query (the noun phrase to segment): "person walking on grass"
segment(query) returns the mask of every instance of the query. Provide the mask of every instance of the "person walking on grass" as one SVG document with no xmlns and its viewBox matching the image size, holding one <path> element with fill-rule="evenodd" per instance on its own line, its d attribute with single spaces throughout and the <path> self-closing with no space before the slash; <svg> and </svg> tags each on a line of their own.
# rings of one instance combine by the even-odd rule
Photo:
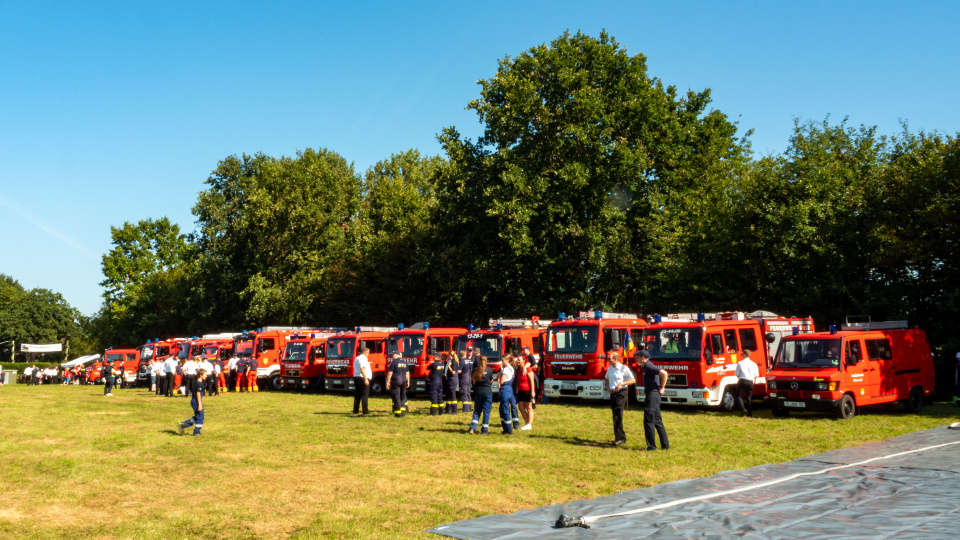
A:
<svg viewBox="0 0 960 540">
<path fill-rule="evenodd" d="M 200 437 L 204 422 L 203 396 L 204 394 L 204 381 L 207 375 L 205 370 L 199 369 L 189 391 L 191 398 L 191 406 L 194 413 L 193 417 L 177 424 L 179 434 L 183 436 L 185 428 L 194 427 L 192 435 Z"/>
<path fill-rule="evenodd" d="M 605 380 L 606 387 L 610 395 L 610 401 L 613 419 L 614 440 L 612 446 L 619 446 L 627 442 L 623 426 L 623 412 L 628 399 L 628 388 L 630 384 L 635 384 L 636 380 L 634 374 L 621 362 L 618 353 L 610 353 L 610 365 L 607 370 Z"/>
<path fill-rule="evenodd" d="M 668 373 L 650 361 L 650 354 L 647 350 L 638 352 L 635 358 L 639 363 L 644 383 L 645 396 L 644 429 L 647 446 L 646 451 L 656 451 L 656 436 L 659 435 L 661 449 L 665 450 L 669 449 L 668 437 L 662 421 L 660 409 L 661 396 L 665 390 L 668 377 Z"/>
<path fill-rule="evenodd" d="M 386 385 L 386 389 L 391 392 L 393 404 L 393 411 L 396 419 L 405 416 L 407 409 L 407 390 L 410 386 L 409 371 L 408 365 L 399 352 L 392 353 L 392 359 L 387 368 Z"/>
<path fill-rule="evenodd" d="M 468 431 L 469 434 L 475 434 L 482 415 L 482 421 L 481 434 L 485 435 L 488 434 L 489 423 L 492 406 L 492 384 L 494 377 L 492 369 L 487 366 L 488 358 L 482 354 L 474 367 L 471 378 L 473 386 L 471 392 L 475 400 L 474 405 L 471 426 Z"/>
</svg>

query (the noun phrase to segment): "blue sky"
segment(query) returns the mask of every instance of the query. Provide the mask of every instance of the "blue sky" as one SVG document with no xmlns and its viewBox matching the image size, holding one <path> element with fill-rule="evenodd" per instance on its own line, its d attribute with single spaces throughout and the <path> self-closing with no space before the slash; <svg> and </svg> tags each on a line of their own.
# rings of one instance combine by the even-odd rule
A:
<svg viewBox="0 0 960 540">
<path fill-rule="evenodd" d="M 715 107 L 755 133 L 751 140 L 758 155 L 783 152 L 795 118 L 876 125 L 883 134 L 896 134 L 903 119 L 915 130 L 960 132 L 959 2 L 415 2 L 53 2 L 0 0 L 0 270 L 26 286 L 57 290 L 86 315 L 100 307 L 100 256 L 110 249 L 110 226 L 166 215 L 188 232 L 194 229 L 191 207 L 216 162 L 232 154 L 292 155 L 301 149 L 325 147 L 341 154 L 361 173 L 381 159 L 412 147 L 427 155 L 441 153 L 435 135 L 451 124 L 472 138 L 480 132 L 477 117 L 463 107 L 478 95 L 476 81 L 493 76 L 499 60 L 556 38 L 567 29 L 597 35 L 604 28 L 632 53 L 646 54 L 650 74 L 682 90 L 712 88 Z"/>
</svg>

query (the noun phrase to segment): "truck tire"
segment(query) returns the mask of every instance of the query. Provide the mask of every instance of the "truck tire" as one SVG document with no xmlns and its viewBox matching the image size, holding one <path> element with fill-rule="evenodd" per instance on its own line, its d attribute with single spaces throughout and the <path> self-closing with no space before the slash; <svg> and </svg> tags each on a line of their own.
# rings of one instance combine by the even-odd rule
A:
<svg viewBox="0 0 960 540">
<path fill-rule="evenodd" d="M 281 378 L 279 374 L 280 373 L 270 376 L 269 381 L 267 386 L 272 390 L 277 391 L 282 390 Z"/>
<path fill-rule="evenodd" d="M 775 417 L 781 418 L 789 416 L 790 411 L 788 409 L 784 408 L 778 408 L 774 407 L 776 408 L 772 408 L 772 415 Z"/>
<path fill-rule="evenodd" d="M 385 391 L 385 383 L 384 379 L 378 377 L 374 377 L 370 382 L 370 394 L 378 396 L 383 394 Z"/>
<path fill-rule="evenodd" d="M 856 413 L 856 406 L 853 397 L 848 394 L 843 396 L 837 409 L 838 417 L 842 419 L 850 419 L 854 417 Z"/>
<path fill-rule="evenodd" d="M 904 402 L 905 410 L 910 413 L 916 414 L 920 412 L 923 406 L 923 394 L 920 387 L 915 387 L 910 390 L 908 397 Z"/>
<path fill-rule="evenodd" d="M 734 394 L 730 387 L 726 387 L 723 392 L 721 400 L 720 405 L 721 410 L 725 412 L 729 412 L 733 411 L 736 405 L 736 402 Z"/>
</svg>

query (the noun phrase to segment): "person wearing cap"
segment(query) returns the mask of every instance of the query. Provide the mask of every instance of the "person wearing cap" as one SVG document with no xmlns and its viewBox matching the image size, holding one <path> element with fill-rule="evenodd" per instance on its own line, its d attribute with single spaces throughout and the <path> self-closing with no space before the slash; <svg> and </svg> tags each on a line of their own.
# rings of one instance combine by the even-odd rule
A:
<svg viewBox="0 0 960 540">
<path fill-rule="evenodd" d="M 660 438 L 661 449 L 665 450 L 670 449 L 666 431 L 661 418 L 660 406 L 661 396 L 665 389 L 668 378 L 668 373 L 650 361 L 650 353 L 643 349 L 634 356 L 640 367 L 644 384 L 645 398 L 644 421 L 644 429 L 647 446 L 646 451 L 656 450 L 656 435 Z"/>
<path fill-rule="evenodd" d="M 759 375 L 758 366 L 750 359 L 751 351 L 748 349 L 744 349 L 742 359 L 736 363 L 736 368 L 735 373 L 738 378 L 738 384 L 735 396 L 735 402 L 739 407 L 743 415 L 752 417 L 752 401 L 755 382 Z"/>
<path fill-rule="evenodd" d="M 194 380 L 189 390 L 189 394 L 191 397 L 191 404 L 194 414 L 191 418 L 183 422 L 177 424 L 179 434 L 182 436 L 185 429 L 192 426 L 194 427 L 193 436 L 200 436 L 204 423 L 204 412 L 202 400 L 204 392 L 204 380 L 206 377 L 206 370 L 199 369 Z"/>
<path fill-rule="evenodd" d="M 609 356 L 610 365 L 607 370 L 605 380 L 606 388 L 610 395 L 610 401 L 613 419 L 614 440 L 612 446 L 619 446 L 627 442 L 622 422 L 624 409 L 628 399 L 628 386 L 636 383 L 635 377 L 628 367 L 621 363 L 619 353 L 611 352 Z"/>
<path fill-rule="evenodd" d="M 407 410 L 406 401 L 406 392 L 410 385 L 410 380 L 408 375 L 409 369 L 407 363 L 401 356 L 399 352 L 394 352 L 390 363 L 387 369 L 386 384 L 386 389 L 390 391 L 393 403 L 393 411 L 396 418 L 404 417 Z"/>
<path fill-rule="evenodd" d="M 459 367 L 459 397 L 460 409 L 465 413 L 469 413 L 473 412 L 471 390 L 473 369 L 475 364 L 474 347 L 467 347 L 466 351 L 461 351 Z"/>
<path fill-rule="evenodd" d="M 447 364 L 437 355 L 432 355 L 432 361 L 427 365 L 428 375 L 429 391 L 431 403 L 430 415 L 442 415 L 444 410 L 440 407 L 443 403 L 443 373 Z"/>
<path fill-rule="evenodd" d="M 368 404 L 369 396 L 369 384 L 372 377 L 372 372 L 368 358 L 370 351 L 368 347 L 361 348 L 359 355 L 354 359 L 353 364 L 354 383 L 355 389 L 354 395 L 353 414 L 360 414 L 362 405 L 362 414 L 366 415 L 369 414 Z"/>
</svg>

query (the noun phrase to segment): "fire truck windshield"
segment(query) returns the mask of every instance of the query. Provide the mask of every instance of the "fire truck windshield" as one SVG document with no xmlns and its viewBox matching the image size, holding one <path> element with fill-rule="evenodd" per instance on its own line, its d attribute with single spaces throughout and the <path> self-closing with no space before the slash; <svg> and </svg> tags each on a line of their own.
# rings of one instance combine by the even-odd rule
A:
<svg viewBox="0 0 960 540">
<path fill-rule="evenodd" d="M 307 352 L 308 344 L 305 342 L 291 342 L 287 344 L 284 355 L 284 361 L 293 362 L 301 363 L 305 361 Z"/>
<path fill-rule="evenodd" d="M 598 325 L 579 325 L 577 326 L 553 327 L 549 329 L 548 336 L 547 351 L 557 353 L 595 353 L 598 348 Z"/>
<path fill-rule="evenodd" d="M 212 360 L 217 358 L 219 350 L 219 346 L 206 346 L 203 351 L 203 357 L 208 360 Z"/>
<path fill-rule="evenodd" d="M 245 339 L 241 339 L 236 342 L 236 355 L 239 357 L 244 357 L 248 358 L 252 356 L 253 352 L 254 344 L 254 338 L 247 338 Z"/>
<path fill-rule="evenodd" d="M 123 361 L 124 357 L 122 353 L 118 354 L 114 353 L 115 354 L 107 354 L 106 361 L 109 362 L 114 362 Z"/>
<path fill-rule="evenodd" d="M 339 339 L 332 339 L 328 340 L 326 350 L 326 359 L 350 359 L 354 358 L 355 344 L 355 338 L 341 338 Z"/>
<path fill-rule="evenodd" d="M 184 342 L 178 344 L 178 348 L 177 357 L 180 359 L 187 359 L 189 355 L 190 349 L 190 344 Z"/>
<path fill-rule="evenodd" d="M 773 368 L 801 368 L 840 369 L 840 362 L 841 340 L 837 338 L 830 338 L 826 339 L 787 339 L 782 341 L 774 362 Z"/>
<path fill-rule="evenodd" d="M 502 338 L 499 334 L 477 333 L 470 333 L 458 337 L 455 349 L 459 355 L 460 351 L 465 351 L 467 347 L 473 347 L 476 354 L 487 356 L 488 359 L 499 359 L 502 355 Z"/>
<path fill-rule="evenodd" d="M 405 335 L 401 336 L 391 336 L 388 341 L 388 347 L 387 354 L 391 355 L 398 351 L 404 357 L 419 357 L 423 354 L 424 337 L 421 335 Z"/>
<path fill-rule="evenodd" d="M 643 346 L 650 353 L 651 358 L 662 362 L 699 360 L 701 355 L 702 329 L 697 327 L 695 328 L 667 328 L 645 329 L 643 333 Z"/>
<path fill-rule="evenodd" d="M 154 345 L 146 345 L 141 348 L 141 359 L 145 360 L 149 360 L 153 358 L 154 354 Z"/>
<path fill-rule="evenodd" d="M 165 357 L 170 356 L 171 352 L 170 351 L 170 346 L 158 346 L 156 349 L 156 356 L 159 357 Z"/>
</svg>

